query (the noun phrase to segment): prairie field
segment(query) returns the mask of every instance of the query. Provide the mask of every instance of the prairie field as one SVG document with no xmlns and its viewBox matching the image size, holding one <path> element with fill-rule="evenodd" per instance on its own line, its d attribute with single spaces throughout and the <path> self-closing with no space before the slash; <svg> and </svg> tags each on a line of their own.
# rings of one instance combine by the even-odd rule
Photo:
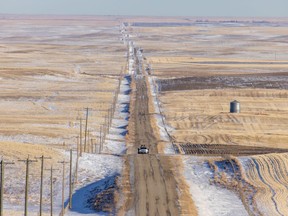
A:
<svg viewBox="0 0 288 216">
<path fill-rule="evenodd" d="M 242 177 L 248 184 L 252 185 L 255 189 L 254 193 L 252 193 L 252 200 L 254 205 L 265 215 L 286 215 L 288 211 L 287 208 L 287 167 L 287 154 L 270 154 L 266 155 L 255 156 L 248 158 L 243 157 L 238 158 L 242 168 Z"/>
<path fill-rule="evenodd" d="M 198 176 L 204 176 L 203 172 L 208 173 L 207 168 L 211 170 L 210 182 L 214 182 L 216 186 L 224 187 L 235 192 L 249 215 L 287 215 L 287 176 L 283 173 L 287 171 L 286 154 L 274 152 L 287 152 L 288 142 L 288 132 L 287 128 L 288 118 L 288 70 L 287 20 L 268 19 L 262 22 L 242 20 L 236 22 L 218 19 L 207 19 L 197 22 L 182 20 L 177 22 L 157 23 L 148 23 L 144 22 L 133 25 L 133 31 L 137 45 L 143 49 L 146 70 L 156 81 L 158 89 L 160 109 L 167 127 L 170 139 L 175 144 L 192 146 L 189 152 L 183 149 L 186 154 L 196 152 L 206 155 L 206 162 L 200 162 L 193 157 L 185 162 L 186 166 L 185 176 L 191 168 L 190 176 L 186 179 L 190 184 L 190 191 L 198 209 L 200 215 L 216 215 L 202 209 L 203 199 L 209 204 L 209 193 L 203 198 L 196 196 Z M 230 101 L 239 100 L 241 108 L 241 113 L 230 113 Z M 223 159 L 209 157 L 209 148 L 214 156 L 217 151 Z M 232 159 L 228 152 L 232 152 L 236 157 Z M 199 188 L 203 188 L 203 184 L 199 179 Z M 247 156 L 239 157 L 242 153 Z"/>
<path fill-rule="evenodd" d="M 68 162 L 70 156 L 68 150 L 72 149 L 73 160 L 79 147 L 79 136 L 84 134 L 87 107 L 87 149 L 79 160 L 78 178 L 75 182 L 74 195 L 77 205 L 68 211 L 67 215 L 102 214 L 120 211 L 119 215 L 147 212 L 168 211 L 204 216 L 234 215 L 287 215 L 287 194 L 288 110 L 288 45 L 287 41 L 288 19 L 221 18 L 161 17 L 101 17 L 85 16 L 81 17 L 47 16 L 4 16 L 0 17 L 0 155 L 3 160 L 16 162 L 5 167 L 4 213 L 11 215 L 23 215 L 25 176 L 25 159 L 39 160 L 30 164 L 29 215 L 38 215 L 40 170 L 39 156 L 45 155 L 44 201 L 44 216 L 49 212 L 49 187 L 48 169 L 53 166 L 55 170 L 53 182 L 54 188 L 55 215 L 61 211 L 61 181 L 63 165 L 58 162 Z M 232 100 L 240 101 L 241 113 L 230 113 L 229 105 Z M 137 155 L 137 147 L 143 143 L 150 148 L 150 155 Z M 65 200 L 68 201 L 68 163 L 64 176 Z M 155 205 L 154 198 L 163 204 Z M 74 171 L 76 165 L 74 160 L 72 166 Z"/>
<path fill-rule="evenodd" d="M 157 80 L 161 104 L 167 124 L 173 128 L 172 136 L 178 142 L 200 143 L 207 144 L 225 144 L 287 148 L 288 132 L 286 126 L 288 122 L 287 114 L 288 96 L 288 75 L 287 71 L 288 61 L 287 43 L 285 42 L 287 27 L 287 23 L 269 19 L 266 24 L 258 24 L 254 22 L 248 22 L 244 19 L 238 22 L 217 22 L 217 18 L 206 22 L 197 22 L 189 25 L 184 21 L 177 25 L 172 22 L 156 26 L 152 24 L 135 25 L 133 32 L 138 36 L 135 40 L 139 46 L 143 48 L 146 59 L 146 66 L 151 68 L 151 73 Z M 237 114 L 229 113 L 230 102 L 237 99 L 241 105 L 241 113 Z"/>
<path fill-rule="evenodd" d="M 113 95 L 118 83 L 119 75 L 124 68 L 126 63 L 125 48 L 120 41 L 119 30 L 114 21 L 99 18 L 67 20 L 63 19 L 31 19 L 27 18 L 21 21 L 17 19 L 0 20 L 1 27 L 0 40 L 0 74 L 1 96 L 0 111 L 1 126 L 0 133 L 1 141 L 13 141 L 29 143 L 29 140 L 33 140 L 33 144 L 46 144 L 57 145 L 65 143 L 71 145 L 76 143 L 76 136 L 79 131 L 79 118 L 85 119 L 85 108 L 90 108 L 89 116 L 91 133 L 95 135 L 99 130 L 99 125 L 104 122 L 104 117 L 113 99 Z"/>
<path fill-rule="evenodd" d="M 120 80 L 120 74 L 125 70 L 126 62 L 126 48 L 120 39 L 119 22 L 113 18 L 93 17 L 47 17 L 12 16 L 0 19 L 1 32 L 0 37 L 0 136 L 0 155 L 5 162 L 13 161 L 15 165 L 7 165 L 5 175 L 5 188 L 9 188 L 4 192 L 5 208 L 5 213 L 20 215 L 23 210 L 24 204 L 25 172 L 25 164 L 17 160 L 34 159 L 43 155 L 50 158 L 45 161 L 45 169 L 49 169 L 52 165 L 56 170 L 54 174 L 55 194 L 55 211 L 60 212 L 62 164 L 58 163 L 63 160 L 69 161 L 69 153 L 64 150 L 72 149 L 76 151 L 79 138 L 80 118 L 82 119 L 83 139 L 86 113 L 85 108 L 89 108 L 88 119 L 88 144 L 92 145 L 92 139 L 99 144 L 99 131 L 104 122 L 113 101 L 114 95 Z M 37 215 L 39 201 L 40 163 L 41 162 L 30 163 L 30 170 L 29 209 L 29 215 Z M 90 170 L 87 166 L 78 171 L 84 174 L 79 179 L 79 185 L 85 185 L 98 176 L 92 171 L 85 175 L 85 170 Z M 49 172 L 45 170 L 44 207 L 44 213 L 48 212 L 49 196 Z M 66 169 L 65 177 L 68 186 L 68 173 Z M 77 155 L 74 151 L 73 157 Z"/>
</svg>

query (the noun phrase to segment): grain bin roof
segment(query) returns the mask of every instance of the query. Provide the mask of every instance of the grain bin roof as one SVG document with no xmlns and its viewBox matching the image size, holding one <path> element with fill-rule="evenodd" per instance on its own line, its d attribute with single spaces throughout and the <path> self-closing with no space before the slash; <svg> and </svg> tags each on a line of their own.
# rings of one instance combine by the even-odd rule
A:
<svg viewBox="0 0 288 216">
<path fill-rule="evenodd" d="M 231 102 L 233 103 L 241 103 L 239 101 L 235 100 L 233 101 Z"/>
</svg>

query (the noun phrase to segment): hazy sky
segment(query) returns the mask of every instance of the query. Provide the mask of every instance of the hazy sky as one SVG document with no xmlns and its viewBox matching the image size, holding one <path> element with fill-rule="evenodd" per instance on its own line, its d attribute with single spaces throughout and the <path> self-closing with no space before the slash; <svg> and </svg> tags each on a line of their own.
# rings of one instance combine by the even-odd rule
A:
<svg viewBox="0 0 288 216">
<path fill-rule="evenodd" d="M 142 15 L 173 16 L 253 16 L 251 17 L 261 16 L 288 17 L 288 0 L 0 0 L 0 14 L 55 14 L 96 15 Z"/>
</svg>

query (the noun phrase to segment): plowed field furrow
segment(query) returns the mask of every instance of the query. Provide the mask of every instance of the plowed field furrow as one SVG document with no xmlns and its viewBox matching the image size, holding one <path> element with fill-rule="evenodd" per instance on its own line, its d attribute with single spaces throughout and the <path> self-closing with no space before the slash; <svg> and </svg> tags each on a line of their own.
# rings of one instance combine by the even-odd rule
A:
<svg viewBox="0 0 288 216">
<path fill-rule="evenodd" d="M 273 207 L 278 214 L 276 215 L 282 215 L 277 207 L 277 203 L 275 199 L 275 196 L 276 194 L 274 190 L 267 181 L 266 176 L 262 174 L 264 170 L 264 166 L 263 163 L 258 163 L 257 161 L 253 160 L 254 163 L 257 171 L 257 173 L 261 181 L 264 186 L 266 194 L 270 194 L 270 196 L 265 195 L 266 199 L 271 199 L 271 200 L 273 203 Z M 269 172 L 269 167 L 266 169 L 268 170 L 268 174 L 271 175 L 270 170 Z M 266 200 L 265 201 L 266 203 Z"/>
<path fill-rule="evenodd" d="M 273 152 L 277 153 L 284 152 L 288 152 L 288 150 L 284 149 L 269 148 L 265 148 L 246 146 L 229 145 L 213 144 L 191 144 L 187 143 L 189 144 L 179 144 L 185 154 L 208 155 L 231 155 L 240 156 L 247 155 L 268 154 Z"/>
<path fill-rule="evenodd" d="M 250 158 L 241 158 L 239 159 L 243 167 L 242 172 L 243 178 L 256 189 L 256 193 L 254 197 L 255 204 L 259 211 L 264 215 L 288 215 L 288 193 L 287 195 L 288 183 L 287 176 L 288 168 L 287 170 L 288 164 L 287 153 L 285 154 L 269 154 L 265 155 L 253 156 Z"/>
</svg>

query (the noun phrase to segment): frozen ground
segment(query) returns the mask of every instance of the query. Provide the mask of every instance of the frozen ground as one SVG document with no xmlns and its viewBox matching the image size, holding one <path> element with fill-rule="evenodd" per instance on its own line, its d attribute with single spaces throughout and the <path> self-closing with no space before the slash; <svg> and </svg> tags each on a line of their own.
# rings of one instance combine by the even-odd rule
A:
<svg viewBox="0 0 288 216">
<path fill-rule="evenodd" d="M 169 141 L 170 141 L 169 133 L 172 131 L 172 128 L 165 124 L 165 118 L 161 111 L 160 102 L 157 93 L 157 85 L 153 77 L 149 76 L 148 79 L 150 87 L 152 98 L 153 96 L 153 103 L 155 112 L 154 117 L 156 120 L 156 121 L 160 134 L 162 140 L 166 141 L 164 151 L 165 154 L 174 154 L 175 152 L 173 148 L 173 147 Z"/>
<path fill-rule="evenodd" d="M 131 92 L 130 83 L 130 77 L 126 76 L 121 82 L 120 90 L 116 104 L 116 107 L 109 133 L 106 138 L 104 145 L 104 153 L 117 154 L 122 154 L 126 152 L 125 138 L 127 131 L 126 126 L 127 128 L 129 118 L 130 98 L 130 90 Z"/>
<path fill-rule="evenodd" d="M 14 161 L 15 165 L 6 168 L 5 172 L 4 215 L 23 215 L 24 205 L 25 163 L 16 161 L 20 159 L 25 159 L 29 154 L 31 159 L 44 155 L 54 159 L 45 161 L 45 169 L 49 169 L 51 165 L 56 169 L 53 174 L 54 190 L 54 215 L 58 215 L 61 209 L 62 167 L 57 161 L 64 160 L 69 161 L 69 153 L 55 148 L 66 148 L 76 147 L 76 137 L 79 133 L 79 117 L 85 117 L 85 106 L 93 110 L 89 116 L 89 130 L 94 139 L 99 133 L 99 125 L 103 123 L 107 108 L 111 105 L 112 98 L 121 66 L 126 64 L 126 48 L 119 39 L 119 32 L 118 21 L 107 18 L 103 22 L 100 17 L 86 20 L 79 18 L 30 18 L 25 17 L 12 19 L 0 19 L 1 30 L 0 35 L 0 56 L 1 72 L 0 83 L 2 91 L 0 105 L 1 114 L 0 149 L 0 156 L 7 161 Z M 78 215 L 93 211 L 86 206 L 87 198 L 83 195 L 93 198 L 111 184 L 115 182 L 115 178 L 121 173 L 122 159 L 116 156 L 84 154 L 80 159 L 78 181 L 74 196 L 76 203 L 69 214 Z M 110 132 L 107 138 L 106 146 L 110 153 L 122 153 L 125 148 L 125 128 L 128 114 L 120 111 L 126 108 L 126 104 L 121 104 L 130 99 L 124 92 L 127 88 L 124 81 L 119 97 L 119 101 Z M 29 216 L 38 215 L 39 204 L 40 164 L 39 161 L 30 165 L 30 183 L 28 208 Z M 45 170 L 44 177 L 43 214 L 48 216 L 50 200 L 50 172 Z M 67 163 L 65 174 L 65 199 L 67 202 L 69 187 L 68 180 L 69 166 Z M 75 151 L 73 157 L 73 171 L 75 168 Z"/>
<path fill-rule="evenodd" d="M 78 185 L 73 195 L 72 209 L 68 211 L 66 215 L 85 215 L 89 214 L 98 215 L 107 215 L 110 213 L 100 212 L 96 213 L 93 208 L 94 200 L 97 194 L 115 185 L 116 178 L 121 175 L 123 164 L 122 158 L 110 155 L 97 155 L 85 154 L 81 159 L 80 157 L 78 180 Z M 129 117 L 130 89 L 130 85 L 129 78 L 126 77 L 121 83 L 120 90 L 112 123 L 112 125 L 106 138 L 104 145 L 104 153 L 115 154 L 121 154 L 125 153 L 126 149 L 125 143 L 126 127 L 128 124 Z"/>
<path fill-rule="evenodd" d="M 184 176 L 190 188 L 190 192 L 198 211 L 199 216 L 243 216 L 248 215 L 241 201 L 237 195 L 230 191 L 225 188 L 219 187 L 213 184 L 210 184 L 210 181 L 213 175 L 207 164 L 206 164 L 204 159 L 197 157 L 183 156 L 184 168 Z"/>
<path fill-rule="evenodd" d="M 68 211 L 66 215 L 85 215 L 89 214 L 98 215 L 108 215 L 107 213 L 101 212 L 96 213 L 95 210 L 92 209 L 93 199 L 95 199 L 96 194 L 101 192 L 114 184 L 115 178 L 120 175 L 122 171 L 123 163 L 122 158 L 117 156 L 105 155 L 101 155 L 83 154 L 79 161 L 79 165 L 78 184 L 73 195 L 72 209 Z"/>
</svg>

